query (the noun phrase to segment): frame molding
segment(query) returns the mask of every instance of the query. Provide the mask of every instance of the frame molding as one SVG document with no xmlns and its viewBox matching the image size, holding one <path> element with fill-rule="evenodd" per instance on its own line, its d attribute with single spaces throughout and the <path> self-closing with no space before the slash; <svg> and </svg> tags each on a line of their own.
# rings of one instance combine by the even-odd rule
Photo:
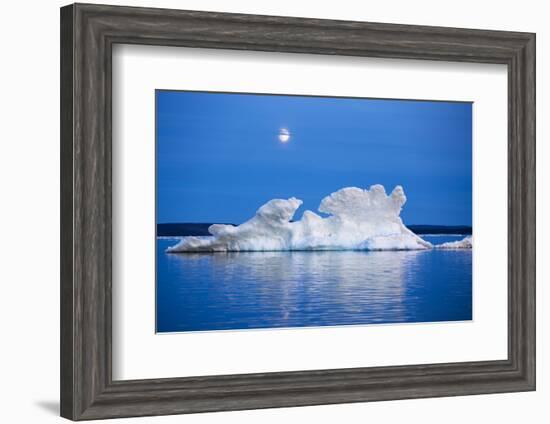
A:
<svg viewBox="0 0 550 424">
<path fill-rule="evenodd" d="M 235 14 L 80 4 L 61 7 L 61 235 L 61 416 L 76 420 L 326 404 L 535 390 L 535 34 L 524 33 Z M 508 360 L 216 376 L 114 381 L 111 377 L 112 212 L 111 207 L 111 54 L 114 43 L 268 51 L 507 64 L 509 77 L 508 152 L 508 285 L 509 289 Z"/>
</svg>

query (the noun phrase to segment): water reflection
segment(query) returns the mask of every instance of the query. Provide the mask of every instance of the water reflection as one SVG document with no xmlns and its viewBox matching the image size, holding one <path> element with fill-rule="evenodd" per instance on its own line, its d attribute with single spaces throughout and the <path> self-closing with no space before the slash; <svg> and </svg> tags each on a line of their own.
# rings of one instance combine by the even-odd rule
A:
<svg viewBox="0 0 550 424">
<path fill-rule="evenodd" d="M 181 331 L 358 324 L 460 320 L 471 319 L 471 251 L 335 252 L 270 252 L 191 254 L 165 254 L 163 241 L 159 240 L 157 271 L 157 331 Z"/>
</svg>

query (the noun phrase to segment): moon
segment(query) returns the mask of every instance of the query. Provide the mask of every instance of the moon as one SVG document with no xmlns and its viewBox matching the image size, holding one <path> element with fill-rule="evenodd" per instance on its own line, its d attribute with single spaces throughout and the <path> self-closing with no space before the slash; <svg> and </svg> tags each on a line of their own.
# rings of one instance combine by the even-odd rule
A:
<svg viewBox="0 0 550 424">
<path fill-rule="evenodd" d="M 283 143 L 287 143 L 290 139 L 290 134 L 289 130 L 285 128 L 281 128 L 278 135 L 279 141 Z"/>
</svg>

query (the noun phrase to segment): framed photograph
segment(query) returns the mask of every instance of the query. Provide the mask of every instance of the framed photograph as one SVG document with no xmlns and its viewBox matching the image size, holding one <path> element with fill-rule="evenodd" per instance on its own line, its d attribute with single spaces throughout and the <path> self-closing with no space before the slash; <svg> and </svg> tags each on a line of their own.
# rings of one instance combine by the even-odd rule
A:
<svg viewBox="0 0 550 424">
<path fill-rule="evenodd" d="M 527 33 L 78 4 L 61 8 L 61 416 L 78 420 L 523 391 L 535 390 L 535 34 Z"/>
</svg>

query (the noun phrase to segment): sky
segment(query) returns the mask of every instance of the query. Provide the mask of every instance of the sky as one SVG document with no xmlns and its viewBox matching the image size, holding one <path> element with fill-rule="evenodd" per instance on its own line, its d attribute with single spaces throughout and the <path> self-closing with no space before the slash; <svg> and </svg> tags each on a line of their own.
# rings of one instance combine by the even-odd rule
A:
<svg viewBox="0 0 550 424">
<path fill-rule="evenodd" d="M 403 186 L 407 199 L 401 215 L 405 224 L 448 225 L 472 225 L 472 103 L 448 102 L 219 93 L 156 90 L 157 127 L 157 223 L 191 222 L 240 224 L 253 216 L 258 208 L 271 199 L 297 197 L 304 202 L 293 219 L 299 219 L 306 208 L 317 212 L 321 199 L 340 188 L 352 186 L 365 188 L 381 183 L 389 194 L 397 184 Z M 288 131 L 290 138 L 281 137 L 283 129 Z"/>
</svg>

